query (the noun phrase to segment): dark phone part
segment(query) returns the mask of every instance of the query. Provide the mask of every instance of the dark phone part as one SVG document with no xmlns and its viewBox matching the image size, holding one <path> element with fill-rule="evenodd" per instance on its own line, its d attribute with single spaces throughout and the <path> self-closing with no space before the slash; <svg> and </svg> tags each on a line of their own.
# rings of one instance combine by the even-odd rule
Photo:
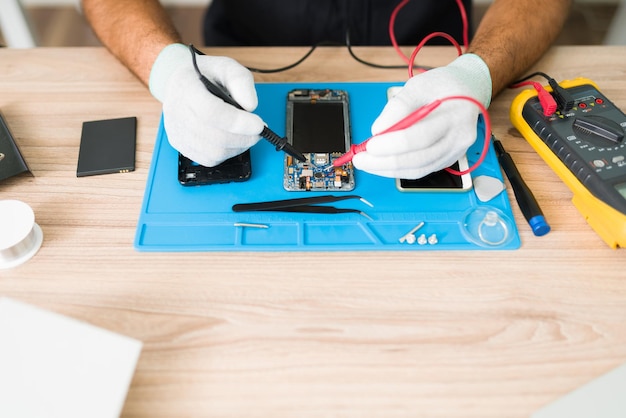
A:
<svg viewBox="0 0 626 418">
<path fill-rule="evenodd" d="M 463 176 L 460 176 L 450 173 L 444 169 L 430 174 L 419 179 L 398 179 L 397 183 L 399 190 L 403 191 L 438 190 L 466 190 L 469 186 L 464 180 Z M 459 172 L 460 168 L 458 160 L 450 168 Z"/>
<path fill-rule="evenodd" d="M 28 166 L 23 158 L 15 141 L 10 131 L 1 114 L 0 115 L 0 181 L 19 174 L 29 172 Z"/>
<path fill-rule="evenodd" d="M 298 161 L 288 156 L 284 157 L 283 188 L 288 191 L 349 191 L 355 188 L 354 170 L 351 164 L 335 166 L 334 161 L 350 148 L 351 140 L 348 96 L 345 91 L 326 88 L 320 89 L 291 89 L 287 98 L 286 126 L 287 138 L 297 149 L 304 150 L 305 160 Z"/>
<path fill-rule="evenodd" d="M 420 179 L 400 179 L 400 187 L 404 189 L 439 189 L 443 188 L 448 189 L 457 189 L 462 188 L 461 177 L 449 174 L 444 169 L 430 174 Z"/>
<path fill-rule="evenodd" d="M 251 176 L 251 162 L 250 151 L 246 150 L 245 152 L 229 159 L 218 165 L 213 167 L 202 166 L 179 153 L 178 164 L 178 179 L 180 184 L 184 186 L 193 186 L 219 184 L 234 182 L 242 182 L 248 180 Z"/>
<path fill-rule="evenodd" d="M 122 173 L 134 171 L 135 167 L 136 129 L 137 120 L 135 116 L 122 118 L 83 122 L 82 129 L 76 177 L 115 173 Z"/>
</svg>

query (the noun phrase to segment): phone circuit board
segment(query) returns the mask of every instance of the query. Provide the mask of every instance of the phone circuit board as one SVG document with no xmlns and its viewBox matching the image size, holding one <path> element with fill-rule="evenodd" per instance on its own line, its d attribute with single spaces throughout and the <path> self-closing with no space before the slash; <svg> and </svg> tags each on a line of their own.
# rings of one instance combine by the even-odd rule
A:
<svg viewBox="0 0 626 418">
<path fill-rule="evenodd" d="M 290 143 L 306 157 L 306 161 L 300 161 L 288 155 L 284 158 L 283 186 L 288 191 L 349 191 L 355 189 L 355 181 L 352 163 L 335 168 L 332 163 L 350 148 L 351 142 L 349 107 L 347 91 L 325 88 L 323 89 L 295 89 L 288 92 L 286 117 L 287 127 L 287 137 Z"/>
<path fill-rule="evenodd" d="M 303 162 L 289 156 L 284 159 L 285 163 L 284 188 L 290 191 L 346 191 L 353 190 L 355 186 L 352 163 L 348 163 L 341 167 L 333 167 L 334 160 L 340 157 L 343 153 L 335 152 L 333 153 L 304 153 L 307 160 Z"/>
</svg>

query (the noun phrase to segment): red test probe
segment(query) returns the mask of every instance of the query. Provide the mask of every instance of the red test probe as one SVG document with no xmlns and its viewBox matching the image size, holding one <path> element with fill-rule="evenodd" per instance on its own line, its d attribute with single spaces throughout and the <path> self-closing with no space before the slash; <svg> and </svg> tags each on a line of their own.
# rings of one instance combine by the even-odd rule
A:
<svg viewBox="0 0 626 418">
<path fill-rule="evenodd" d="M 390 127 L 374 136 L 376 136 L 408 128 L 427 116 L 445 101 L 454 100 L 466 100 L 471 102 L 478 106 L 483 116 L 485 124 L 485 135 L 483 148 L 479 159 L 470 167 L 466 170 L 462 171 L 458 171 L 447 167 L 446 171 L 456 175 L 463 175 L 469 173 L 477 168 L 482 162 L 486 156 L 489 147 L 491 134 L 491 125 L 488 112 L 484 105 L 472 97 L 466 96 L 449 96 L 432 102 L 417 109 Z M 340 157 L 334 160 L 333 166 L 337 167 L 346 164 L 351 161 L 355 155 L 366 150 L 367 144 L 372 137 L 371 137 L 359 144 L 353 144 L 350 148 L 350 150 Z"/>
</svg>

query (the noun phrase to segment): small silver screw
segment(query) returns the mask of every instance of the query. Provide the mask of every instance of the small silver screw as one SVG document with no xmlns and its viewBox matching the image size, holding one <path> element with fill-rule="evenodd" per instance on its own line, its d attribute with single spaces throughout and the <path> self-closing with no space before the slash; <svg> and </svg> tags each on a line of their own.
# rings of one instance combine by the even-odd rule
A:
<svg viewBox="0 0 626 418">
<path fill-rule="evenodd" d="M 433 234 L 429 236 L 427 240 L 429 244 L 434 245 L 438 243 L 438 240 L 436 234 Z"/>
<path fill-rule="evenodd" d="M 419 245 L 424 245 L 428 242 L 425 234 L 421 234 L 418 238 L 417 241 Z"/>
</svg>

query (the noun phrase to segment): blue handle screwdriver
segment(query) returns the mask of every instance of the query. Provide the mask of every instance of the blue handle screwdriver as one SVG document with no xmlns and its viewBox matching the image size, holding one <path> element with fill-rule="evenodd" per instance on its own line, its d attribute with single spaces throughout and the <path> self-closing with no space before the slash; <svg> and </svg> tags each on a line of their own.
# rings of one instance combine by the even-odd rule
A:
<svg viewBox="0 0 626 418">
<path fill-rule="evenodd" d="M 500 164 L 507 177 L 508 178 L 521 211 L 536 236 L 542 236 L 546 234 L 550 231 L 550 227 L 545 218 L 541 209 L 532 192 L 523 179 L 509 153 L 506 152 L 501 142 L 492 135 L 493 144 Z"/>
</svg>

